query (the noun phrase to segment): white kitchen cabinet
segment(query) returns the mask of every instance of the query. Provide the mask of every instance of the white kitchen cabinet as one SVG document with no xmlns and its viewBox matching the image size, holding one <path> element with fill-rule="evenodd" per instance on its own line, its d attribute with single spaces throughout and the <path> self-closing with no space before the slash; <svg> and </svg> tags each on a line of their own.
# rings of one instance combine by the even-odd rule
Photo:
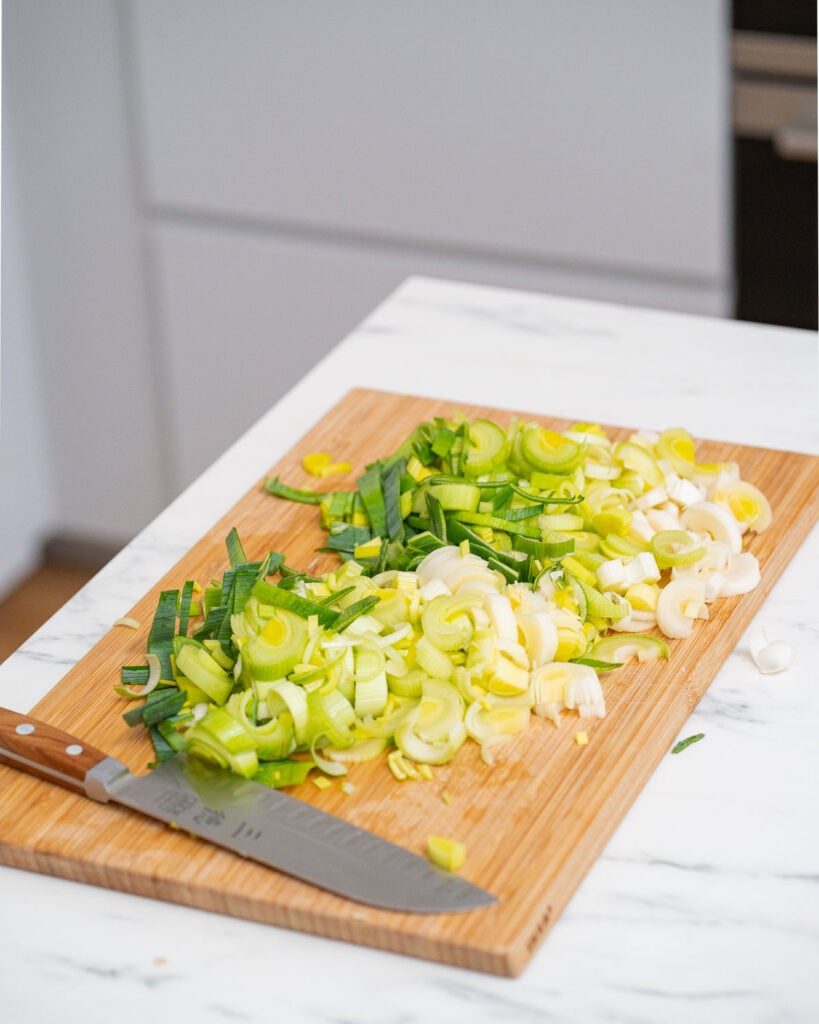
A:
<svg viewBox="0 0 819 1024">
<path fill-rule="evenodd" d="M 154 210 L 244 222 L 437 247 L 584 267 L 692 280 L 725 289 L 728 273 L 726 198 L 728 137 L 724 5 L 714 0 L 648 0 L 567 2 L 563 0 L 456 0 L 406 3 L 399 0 L 259 2 L 132 0 L 131 27 L 144 150 L 146 200 Z"/>
<path fill-rule="evenodd" d="M 5 0 L 3 16 L 4 158 L 15 166 L 16 241 L 3 255 L 17 262 L 8 274 L 3 346 L 31 345 L 26 362 L 6 358 L 6 366 L 28 366 L 26 402 L 39 402 L 46 489 L 15 473 L 23 507 L 46 505 L 24 539 L 17 525 L 7 535 L 28 548 L 44 529 L 127 540 L 407 275 L 420 274 L 722 316 L 731 309 L 727 0 L 589 0 L 575 4 L 562 0 L 413 0 L 171 0 Z"/>
<path fill-rule="evenodd" d="M 519 267 L 499 259 L 455 259 L 439 254 L 419 254 L 365 245 L 337 245 L 317 238 L 229 232 L 188 224 L 166 223 L 153 227 L 150 259 L 155 268 L 157 319 L 161 326 L 161 393 L 165 399 L 163 419 L 172 442 L 165 451 L 175 492 L 188 483 L 409 275 L 418 274 L 576 296 L 586 295 L 592 281 L 597 297 L 620 302 L 638 302 L 658 293 L 652 279 L 607 278 L 532 266 Z M 676 308 L 699 311 L 710 299 L 701 290 L 678 287 Z M 544 363 L 555 356 L 544 346 Z M 453 344 L 452 339 L 440 338 L 441 347 Z"/>
<path fill-rule="evenodd" d="M 173 425 L 173 480 L 186 483 L 407 275 L 424 274 L 711 314 L 725 314 L 731 295 L 727 224 L 727 100 L 724 5 L 710 0 L 681 5 L 674 0 L 568 3 L 549 0 L 491 2 L 224 2 L 131 0 L 125 23 L 139 131 L 143 197 L 150 227 L 160 338 L 167 374 L 164 421 Z M 224 401 L 225 375 L 243 379 L 241 404 Z M 189 417 L 206 396 L 205 409 L 219 402 L 219 415 Z"/>
</svg>

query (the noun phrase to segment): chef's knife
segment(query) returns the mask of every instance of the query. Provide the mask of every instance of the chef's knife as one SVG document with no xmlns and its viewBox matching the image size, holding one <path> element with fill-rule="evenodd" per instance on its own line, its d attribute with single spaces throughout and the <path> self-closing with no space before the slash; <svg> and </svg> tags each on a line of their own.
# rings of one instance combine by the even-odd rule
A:
<svg viewBox="0 0 819 1024">
<path fill-rule="evenodd" d="M 388 910 L 419 913 L 450 913 L 477 909 L 497 902 L 493 896 L 464 879 L 439 870 L 422 857 L 289 795 L 178 753 L 145 776 L 134 776 L 123 764 L 70 735 L 26 715 L 0 708 L 0 761 L 102 802 L 114 801 L 290 875 L 353 900 Z"/>
</svg>

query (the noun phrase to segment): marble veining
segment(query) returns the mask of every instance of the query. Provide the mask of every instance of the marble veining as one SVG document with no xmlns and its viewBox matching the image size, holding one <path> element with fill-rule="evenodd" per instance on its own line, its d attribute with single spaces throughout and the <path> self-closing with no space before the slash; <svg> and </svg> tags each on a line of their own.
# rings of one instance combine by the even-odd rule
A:
<svg viewBox="0 0 819 1024">
<path fill-rule="evenodd" d="M 494 1022 L 806 1022 L 819 1021 L 819 817 L 815 810 L 818 633 L 815 609 L 819 530 L 814 530 L 761 608 L 753 624 L 795 648 L 794 666 L 778 676 L 759 675 L 748 654 L 749 629 L 678 736 L 704 732 L 706 737 L 676 756 L 669 752 L 519 979 L 496 978 L 17 870 L 0 868 L 0 987 L 3 1024 L 37 1024 L 57 1011 L 62 1024 L 196 1019 L 197 1024 L 283 1020 L 297 1024 L 490 1024 Z M 0 702 L 19 711 L 31 708 L 121 615 L 348 389 L 361 386 L 637 426 L 662 427 L 681 422 L 698 435 L 797 451 L 819 451 L 815 396 L 817 361 L 815 335 L 428 279 L 412 279 L 399 289 L 225 453 L 0 669 Z"/>
</svg>

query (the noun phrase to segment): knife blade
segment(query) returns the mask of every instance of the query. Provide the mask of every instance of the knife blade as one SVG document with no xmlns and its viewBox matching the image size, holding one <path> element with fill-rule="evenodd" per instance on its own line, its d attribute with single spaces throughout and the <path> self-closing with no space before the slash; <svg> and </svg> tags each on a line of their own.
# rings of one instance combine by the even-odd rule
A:
<svg viewBox="0 0 819 1024">
<path fill-rule="evenodd" d="M 30 717 L 0 707 L 0 761 L 101 802 L 112 801 L 314 885 L 360 903 L 394 911 L 414 913 L 453 913 L 479 909 L 497 902 L 494 896 L 459 876 L 437 869 L 426 859 L 301 800 L 180 753 L 143 776 L 132 775 L 127 766 L 68 733 Z"/>
</svg>

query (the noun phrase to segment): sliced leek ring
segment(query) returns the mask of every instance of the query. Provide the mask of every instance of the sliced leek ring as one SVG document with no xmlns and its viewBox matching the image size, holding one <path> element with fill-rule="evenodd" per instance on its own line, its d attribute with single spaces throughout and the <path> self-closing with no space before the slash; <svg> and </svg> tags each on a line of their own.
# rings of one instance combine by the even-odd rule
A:
<svg viewBox="0 0 819 1024">
<path fill-rule="evenodd" d="M 661 591 L 658 601 L 656 614 L 658 626 L 665 635 L 671 638 L 687 638 L 692 634 L 694 617 L 700 617 L 706 601 L 706 587 L 704 581 L 694 576 L 689 576 L 671 580 Z M 690 615 L 691 609 L 697 612 L 696 616 Z"/>
<path fill-rule="evenodd" d="M 467 432 L 467 443 L 464 450 L 464 467 L 466 472 L 473 476 L 489 473 L 505 461 L 508 447 L 506 432 L 497 424 L 490 420 L 478 418 L 470 422 Z"/>
<path fill-rule="evenodd" d="M 767 498 L 757 487 L 745 481 L 738 480 L 725 483 L 715 489 L 711 497 L 712 501 L 727 508 L 738 523 L 742 531 L 750 530 L 760 533 L 767 529 L 772 520 L 772 511 Z"/>
<path fill-rule="evenodd" d="M 420 764 L 438 765 L 448 763 L 467 739 L 467 733 L 463 718 L 464 714 L 463 700 L 455 686 L 431 679 L 425 687 L 421 700 L 398 725 L 394 738 L 397 747 L 405 756 Z"/>
<path fill-rule="evenodd" d="M 645 634 L 631 634 L 626 636 L 611 636 L 602 638 L 595 642 L 591 652 L 592 657 L 605 661 L 624 663 L 634 660 L 641 662 L 663 659 L 667 660 L 669 656 L 669 647 L 663 640 L 657 637 Z"/>
<path fill-rule="evenodd" d="M 655 448 L 660 458 L 666 459 L 680 476 L 688 477 L 692 475 L 696 468 L 695 461 L 695 447 L 693 439 L 689 433 L 683 428 L 671 428 L 661 432 L 656 443 Z"/>
<path fill-rule="evenodd" d="M 680 522 L 684 529 L 711 534 L 712 538 L 728 545 L 731 554 L 739 554 L 742 549 L 742 538 L 739 526 L 731 511 L 723 506 L 714 502 L 704 501 L 689 506 L 683 510 L 680 516 Z"/>
<path fill-rule="evenodd" d="M 569 473 L 579 465 L 583 457 L 584 446 L 556 432 L 534 424 L 525 426 L 521 434 L 520 449 L 521 454 L 528 464 L 537 470 L 552 473 Z"/>
</svg>

